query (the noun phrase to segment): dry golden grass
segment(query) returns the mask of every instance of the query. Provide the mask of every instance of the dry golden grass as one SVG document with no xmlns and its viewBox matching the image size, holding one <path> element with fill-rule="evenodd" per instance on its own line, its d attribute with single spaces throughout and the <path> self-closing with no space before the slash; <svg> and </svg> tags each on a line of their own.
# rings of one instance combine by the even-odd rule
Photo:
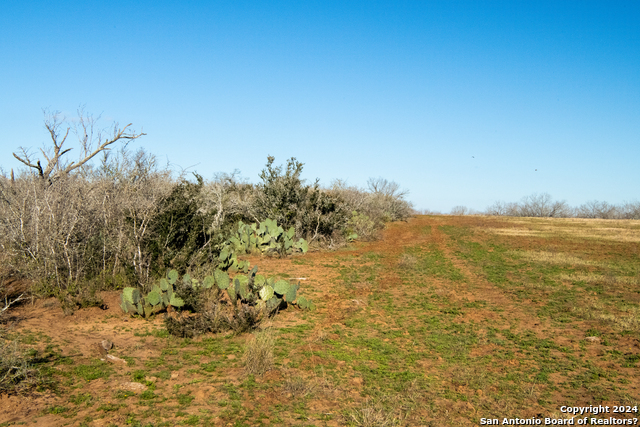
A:
<svg viewBox="0 0 640 427">
<path fill-rule="evenodd" d="M 253 338 L 246 345 L 243 359 L 246 375 L 261 375 L 273 368 L 274 364 L 274 353 L 275 337 L 272 329 L 266 329 L 255 333 Z"/>
<path fill-rule="evenodd" d="M 350 411 L 345 418 L 348 424 L 359 427 L 388 427 L 400 425 L 400 420 L 393 414 L 388 411 L 379 403 L 367 401 L 360 408 Z"/>
<path fill-rule="evenodd" d="M 563 274 L 559 276 L 561 280 L 575 282 L 579 281 L 592 284 L 593 283 L 628 285 L 640 285 L 640 277 L 634 277 L 611 275 L 589 274 L 579 274 L 571 275 Z"/>
<path fill-rule="evenodd" d="M 415 379 L 406 385 L 408 386 L 402 391 L 397 393 L 367 399 L 357 408 L 353 408 L 345 413 L 345 420 L 348 425 L 362 427 L 384 427 L 400 425 L 413 425 L 407 423 L 412 414 L 418 407 L 423 405 L 425 396 L 423 386 Z"/>
<path fill-rule="evenodd" d="M 550 414 L 550 418 L 553 419 L 566 419 L 568 420 L 574 418 L 576 417 L 573 414 L 564 412 L 559 412 L 557 411 Z"/>
<path fill-rule="evenodd" d="M 545 251 L 511 251 L 508 253 L 526 261 L 547 263 L 556 264 L 585 265 L 598 266 L 605 265 L 602 263 L 583 259 L 562 253 L 558 253 Z"/>
<path fill-rule="evenodd" d="M 603 323 L 611 325 L 616 331 L 640 331 L 640 308 L 636 306 L 625 306 L 619 309 L 619 313 L 613 313 L 607 310 L 604 304 L 596 298 L 589 298 L 584 301 L 585 305 L 581 307 L 574 307 L 572 311 L 576 314 L 584 319 L 590 319 L 599 321 Z"/>
<path fill-rule="evenodd" d="M 412 255 L 405 253 L 400 256 L 397 263 L 398 266 L 403 269 L 409 269 L 414 267 L 418 261 L 416 257 Z"/>
<path fill-rule="evenodd" d="M 534 230 L 526 228 L 496 228 L 488 227 L 482 230 L 490 233 L 495 234 L 506 236 L 543 236 L 542 232 L 538 230 Z"/>
<path fill-rule="evenodd" d="M 640 220 L 609 220 L 568 218 L 570 219 L 544 218 L 505 218 L 508 224 L 518 225 L 518 227 L 506 228 L 483 228 L 489 233 L 510 236 L 557 237 L 616 241 L 623 242 L 640 242 Z"/>
<path fill-rule="evenodd" d="M 285 395 L 297 398 L 302 398 L 314 392 L 317 386 L 317 384 L 304 378 L 298 373 L 293 370 L 287 370 L 283 370 L 282 374 L 285 376 L 285 380 L 283 384 L 283 391 Z"/>
</svg>

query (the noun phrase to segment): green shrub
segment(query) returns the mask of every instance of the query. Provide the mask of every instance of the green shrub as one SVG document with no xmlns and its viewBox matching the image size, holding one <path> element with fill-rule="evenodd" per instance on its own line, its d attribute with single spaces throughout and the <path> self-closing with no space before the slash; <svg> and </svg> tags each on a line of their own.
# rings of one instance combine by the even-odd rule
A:
<svg viewBox="0 0 640 427">
<path fill-rule="evenodd" d="M 184 271 L 192 264 L 199 264 L 212 261 L 214 256 L 210 242 L 212 236 L 208 233 L 209 225 L 212 220 L 211 215 L 204 213 L 201 207 L 201 193 L 205 182 L 200 175 L 195 174 L 196 182 L 182 180 L 160 204 L 157 213 L 149 225 L 149 231 L 144 241 L 144 249 L 152 261 L 153 271 L 156 275 L 169 267 Z M 208 251 L 202 249 L 206 247 Z"/>
<path fill-rule="evenodd" d="M 318 180 L 312 185 L 307 185 L 300 177 L 304 165 L 294 158 L 288 159 L 286 170 L 279 166 L 273 166 L 275 158 L 269 155 L 265 170 L 261 172 L 260 176 L 262 183 L 257 186 L 257 193 L 255 201 L 256 216 L 261 219 L 271 218 L 281 225 L 284 229 L 295 228 L 297 235 L 305 237 L 309 242 L 329 238 L 337 231 L 343 228 L 346 223 L 348 212 L 344 208 L 342 201 L 339 197 L 320 188 Z"/>
<path fill-rule="evenodd" d="M 345 231 L 345 235 L 349 241 L 349 237 L 353 236 L 354 239 L 359 238 L 362 240 L 368 240 L 374 237 L 380 228 L 376 226 L 376 223 L 363 213 L 359 213 L 356 211 L 352 211 L 352 215 L 349 219 Z"/>
</svg>

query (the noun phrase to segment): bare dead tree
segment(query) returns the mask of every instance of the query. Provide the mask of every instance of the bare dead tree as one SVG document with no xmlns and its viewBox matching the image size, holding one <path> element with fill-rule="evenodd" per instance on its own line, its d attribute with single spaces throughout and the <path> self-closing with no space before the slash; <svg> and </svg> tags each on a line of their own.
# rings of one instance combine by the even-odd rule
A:
<svg viewBox="0 0 640 427">
<path fill-rule="evenodd" d="M 450 215 L 459 216 L 463 216 L 469 214 L 469 209 L 465 206 L 461 205 L 457 205 L 452 208 L 450 212 Z"/>
<path fill-rule="evenodd" d="M 621 218 L 626 219 L 640 219 L 640 202 L 636 201 L 631 202 L 625 202 L 621 205 L 619 209 Z"/>
<path fill-rule="evenodd" d="M 381 177 L 377 178 L 369 178 L 367 182 L 368 187 L 371 192 L 375 194 L 379 194 L 388 197 L 403 198 L 409 194 L 409 191 L 405 189 L 401 190 L 399 184 L 393 181 L 389 181 Z"/>
<path fill-rule="evenodd" d="M 122 140 L 129 142 L 145 135 L 143 132 L 137 133 L 130 129 L 131 123 L 121 128 L 115 121 L 109 131 L 100 130 L 96 128 L 99 117 L 95 118 L 89 114 L 87 114 L 82 107 L 78 109 L 78 122 L 71 126 L 59 112 L 51 113 L 45 110 L 45 126 L 50 135 L 53 145 L 51 150 L 39 149 L 48 163 L 43 167 L 40 159 L 34 159 L 27 149 L 20 147 L 20 154 L 12 153 L 16 159 L 30 168 L 34 169 L 42 180 L 51 183 L 61 176 L 66 175 L 84 165 L 99 153 L 110 149 L 115 142 Z M 80 144 L 81 154 L 77 161 L 66 162 L 63 156 L 73 149 L 63 147 L 72 129 L 77 136 Z"/>
<path fill-rule="evenodd" d="M 345 180 L 335 179 L 331 184 L 330 191 L 340 196 L 350 211 L 358 211 L 364 210 L 368 202 L 370 194 L 364 189 L 354 186 L 350 186 Z"/>
<path fill-rule="evenodd" d="M 576 216 L 583 218 L 612 219 L 621 217 L 620 212 L 623 208 L 607 203 L 609 202 L 603 201 L 591 200 L 583 204 L 576 209 Z"/>
<path fill-rule="evenodd" d="M 380 177 L 378 178 L 371 178 L 367 181 L 367 185 L 371 194 L 371 198 L 374 200 L 373 204 L 383 211 L 379 216 L 385 218 L 385 222 L 389 221 L 404 220 L 408 219 L 413 214 L 413 205 L 405 199 L 409 192 L 407 189 L 401 189 L 398 183 Z"/>
<path fill-rule="evenodd" d="M 528 217 L 568 217 L 572 214 L 571 210 L 566 201 L 553 201 L 552 196 L 547 193 L 538 194 L 534 192 L 534 194 L 524 197 L 518 207 L 518 214 L 515 216 Z"/>
<path fill-rule="evenodd" d="M 25 293 L 22 293 L 17 297 L 10 299 L 6 296 L 5 295 L 4 302 L 4 307 L 0 308 L 0 315 L 11 307 L 11 305 L 18 303 L 20 301 L 27 299 L 27 297 L 25 297 Z"/>
</svg>

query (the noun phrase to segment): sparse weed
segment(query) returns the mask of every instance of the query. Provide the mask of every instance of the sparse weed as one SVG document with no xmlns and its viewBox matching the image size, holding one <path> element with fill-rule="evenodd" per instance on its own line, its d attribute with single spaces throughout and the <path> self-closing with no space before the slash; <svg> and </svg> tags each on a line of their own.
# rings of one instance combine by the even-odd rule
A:
<svg viewBox="0 0 640 427">
<path fill-rule="evenodd" d="M 384 407 L 380 402 L 366 401 L 358 408 L 347 410 L 344 417 L 347 424 L 354 427 L 390 427 L 400 425 L 400 419 L 394 414 Z"/>
<path fill-rule="evenodd" d="M 250 339 L 246 346 L 243 358 L 244 367 L 246 375 L 261 375 L 273 368 L 274 364 L 274 357 L 275 335 L 272 329 L 268 329 L 255 333 L 252 339 Z"/>
<path fill-rule="evenodd" d="M 402 268 L 403 269 L 410 269 L 414 267 L 418 261 L 416 257 L 410 254 L 405 253 L 400 256 L 397 263 L 398 267 Z"/>
<path fill-rule="evenodd" d="M 299 374 L 291 370 L 283 370 L 283 375 L 285 376 L 285 380 L 283 384 L 283 391 L 286 396 L 290 396 L 296 398 L 302 398 L 314 392 L 316 385 L 311 381 L 304 378 Z"/>
<path fill-rule="evenodd" d="M 15 394 L 22 393 L 44 384 L 45 380 L 41 372 L 30 363 L 26 351 L 20 347 L 16 341 L 6 341 L 0 337 L 0 393 Z"/>
</svg>

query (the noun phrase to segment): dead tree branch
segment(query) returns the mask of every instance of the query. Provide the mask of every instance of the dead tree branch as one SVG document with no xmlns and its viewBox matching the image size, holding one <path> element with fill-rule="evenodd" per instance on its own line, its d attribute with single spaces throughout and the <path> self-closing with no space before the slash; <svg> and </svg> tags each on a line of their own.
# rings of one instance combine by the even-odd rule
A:
<svg viewBox="0 0 640 427">
<path fill-rule="evenodd" d="M 10 308 L 10 306 L 26 298 L 24 298 L 24 293 L 14 299 L 8 299 L 8 297 L 5 297 L 5 305 L 1 310 L 0 308 L 0 313 L 2 313 L 8 309 Z"/>
<path fill-rule="evenodd" d="M 50 183 L 63 175 L 67 175 L 76 169 L 80 168 L 101 152 L 109 150 L 111 145 L 121 140 L 129 142 L 147 134 L 141 132 L 137 133 L 130 129 L 131 123 L 120 129 L 117 122 L 112 125 L 111 136 L 106 138 L 102 138 L 102 132 L 94 130 L 98 119 L 85 113 L 82 108 L 78 110 L 79 124 L 73 127 L 74 131 L 78 136 L 81 147 L 81 155 L 78 160 L 65 164 L 63 156 L 73 149 L 63 147 L 72 128 L 58 112 L 51 114 L 45 112 L 48 116 L 45 120 L 45 126 L 50 135 L 53 145 L 49 155 L 45 149 L 40 149 L 48 164 L 43 168 L 40 159 L 32 160 L 31 156 L 26 149 L 20 147 L 20 154 L 12 153 L 18 161 L 35 170 L 40 178 Z"/>
</svg>

